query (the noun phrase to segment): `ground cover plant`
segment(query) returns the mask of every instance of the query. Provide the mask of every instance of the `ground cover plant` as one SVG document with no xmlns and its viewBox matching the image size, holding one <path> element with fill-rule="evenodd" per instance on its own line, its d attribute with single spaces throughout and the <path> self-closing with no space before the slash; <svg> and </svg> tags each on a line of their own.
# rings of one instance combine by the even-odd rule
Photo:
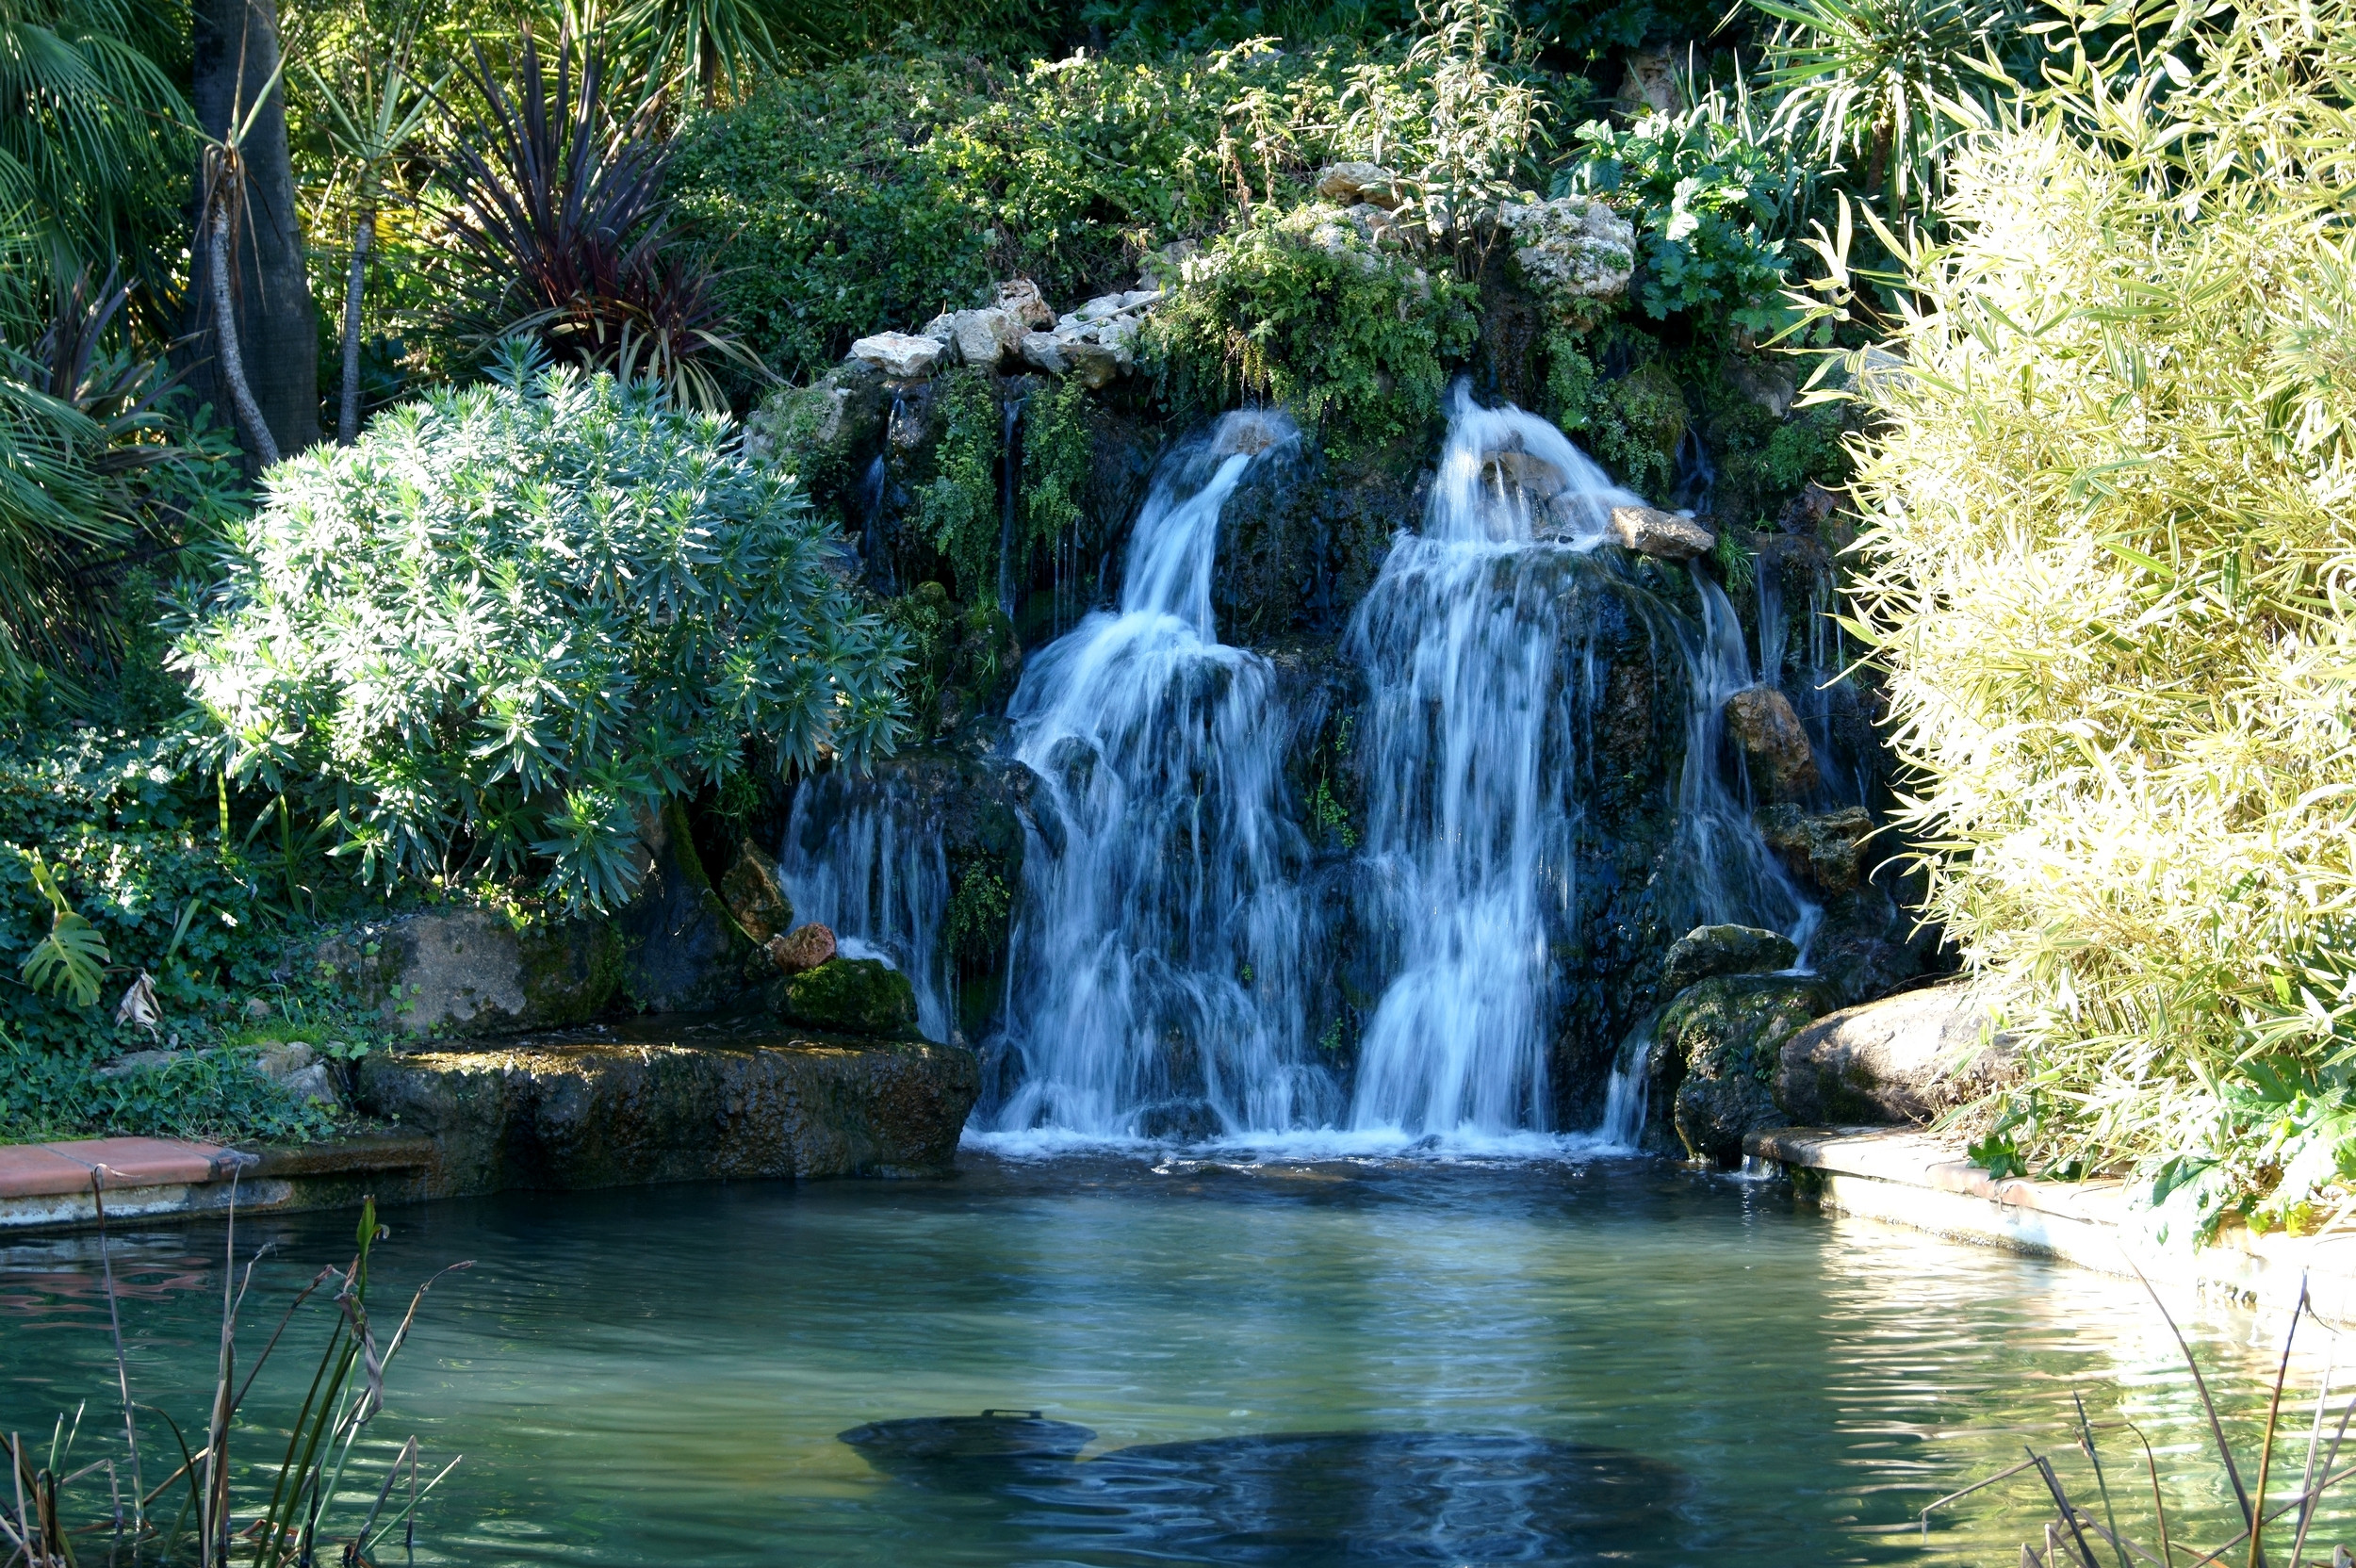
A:
<svg viewBox="0 0 2356 1568">
<path fill-rule="evenodd" d="M 1951 170 L 1950 239 L 1911 250 L 1891 362 L 1866 376 L 1874 424 L 1860 447 L 1857 494 L 1873 529 L 1861 543 L 1857 623 L 1889 673 L 1893 745 L 1915 777 L 1905 821 L 1927 844 L 1931 913 L 2005 995 L 2026 1053 L 2021 1082 L 1980 1112 L 1984 1158 L 2055 1170 L 2133 1166 L 2193 1225 L 2243 1212 L 2263 1223 L 2309 1223 L 2356 1172 L 2356 974 L 2350 924 L 2356 883 L 2356 739 L 2349 727 L 2356 527 L 2350 521 L 2356 262 L 2345 223 L 2356 73 L 2356 10 L 2326 7 L 2249 6 L 2214 29 L 2151 11 L 2122 35 L 2096 13 L 2073 14 L 2068 65 L 2053 85 L 1972 137 Z"/>
</svg>

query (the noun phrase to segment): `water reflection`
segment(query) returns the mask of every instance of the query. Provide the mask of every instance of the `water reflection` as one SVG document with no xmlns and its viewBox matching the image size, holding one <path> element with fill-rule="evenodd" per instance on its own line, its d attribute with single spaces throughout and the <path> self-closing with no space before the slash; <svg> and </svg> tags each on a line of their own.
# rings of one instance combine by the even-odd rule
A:
<svg viewBox="0 0 2356 1568">
<path fill-rule="evenodd" d="M 1080 1460 L 1093 1430 L 1030 1413 L 990 1413 L 971 1417 L 919 1417 L 864 1425 L 840 1434 L 880 1470 L 918 1487 L 988 1494 L 1013 1509 L 1015 1520 L 1046 1539 L 1215 1564 L 1366 1565 L 1370 1568 L 1464 1562 L 1576 1565 L 1614 1560 L 1659 1543 L 1672 1520 L 1684 1479 L 1673 1465 L 1624 1451 L 1503 1432 L 1336 1431 L 1271 1433 L 1131 1446 Z"/>
</svg>

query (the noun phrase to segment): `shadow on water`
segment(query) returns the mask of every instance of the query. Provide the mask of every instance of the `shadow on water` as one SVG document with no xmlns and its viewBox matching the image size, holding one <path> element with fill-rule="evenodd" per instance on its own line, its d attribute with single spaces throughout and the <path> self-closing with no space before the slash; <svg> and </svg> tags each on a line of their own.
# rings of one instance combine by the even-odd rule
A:
<svg viewBox="0 0 2356 1568">
<path fill-rule="evenodd" d="M 1499 1432 L 1332 1431 L 1255 1434 L 1128 1446 L 1081 1460 L 1093 1430 L 1028 1412 L 988 1411 L 977 1416 L 915 1418 L 867 1424 L 839 1434 L 880 1471 L 915 1487 L 991 1497 L 1040 1545 L 1088 1551 L 1091 1560 L 1170 1559 L 1219 1564 L 1353 1565 L 1499 1563 L 1586 1564 L 1615 1560 L 1661 1544 L 1684 1481 L 1675 1466 L 1621 1450 Z"/>
</svg>

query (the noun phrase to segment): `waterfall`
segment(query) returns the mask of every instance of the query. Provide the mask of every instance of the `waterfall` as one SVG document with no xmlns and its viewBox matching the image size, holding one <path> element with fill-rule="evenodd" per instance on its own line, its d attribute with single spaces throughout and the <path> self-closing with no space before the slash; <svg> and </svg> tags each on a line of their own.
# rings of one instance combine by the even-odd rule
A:
<svg viewBox="0 0 2356 1568">
<path fill-rule="evenodd" d="M 778 874 L 798 922 L 823 923 L 836 933 L 843 956 L 882 958 L 908 976 L 917 997 L 920 1031 L 933 1040 L 949 1041 L 955 1022 L 954 988 L 943 935 L 949 896 L 948 869 L 938 814 L 904 778 L 851 776 L 832 770 L 804 780 L 795 792 Z"/>
<path fill-rule="evenodd" d="M 1576 841 L 1583 815 L 1578 745 L 1590 660 L 1563 656 L 1583 628 L 1567 623 L 1566 582 L 1607 566 L 1581 558 L 1606 539 L 1611 507 L 1635 502 L 1549 423 L 1515 408 L 1481 409 L 1461 381 L 1451 395 L 1450 425 L 1423 533 L 1400 536 L 1347 632 L 1346 647 L 1367 672 L 1369 923 L 1389 958 L 1391 978 L 1365 1029 L 1350 1126 L 1361 1133 L 1486 1137 L 1549 1125 L 1547 1058 L 1557 993 L 1551 942 L 1577 916 Z M 1720 767 L 1724 698 L 1751 680 L 1738 624 L 1716 583 L 1695 571 L 1704 624 L 1677 629 L 1692 695 L 1672 883 L 1694 920 L 1775 923 L 1804 939 L 1815 916 L 1761 841 Z M 1619 1118 L 1642 1115 L 1623 1085 Z"/>
<path fill-rule="evenodd" d="M 976 1122 L 1007 1133 L 1044 1127 L 1096 1136 L 1203 1136 L 1316 1124 L 1333 1116 L 1339 1098 L 1303 1040 L 1310 929 L 1298 876 L 1308 844 L 1288 813 L 1282 764 L 1287 724 L 1267 660 L 1216 641 L 1209 593 L 1221 507 L 1250 468 L 1297 447 L 1297 432 L 1279 415 L 1241 411 L 1178 447 L 1158 467 L 1130 537 L 1119 611 L 1100 611 L 1027 662 L 1009 708 L 1018 757 L 1042 779 L 1039 812 L 1056 825 L 1031 831 L 1010 947 L 1006 1012 L 995 1051 L 1003 1088 Z"/>
<path fill-rule="evenodd" d="M 1000 612 L 1010 620 L 1014 612 L 1018 580 L 1015 563 L 1018 536 L 1018 509 L 1020 465 L 1018 439 L 1025 398 L 1010 397 L 1003 404 L 1000 451 L 1001 465 L 1001 531 L 997 565 L 996 598 Z"/>
</svg>

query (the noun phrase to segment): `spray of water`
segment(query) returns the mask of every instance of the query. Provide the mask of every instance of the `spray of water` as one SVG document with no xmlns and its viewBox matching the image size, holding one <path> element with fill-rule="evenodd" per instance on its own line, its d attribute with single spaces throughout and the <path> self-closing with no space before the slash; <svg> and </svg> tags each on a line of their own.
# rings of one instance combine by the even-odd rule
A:
<svg viewBox="0 0 2356 1568">
<path fill-rule="evenodd" d="M 998 1098 L 977 1114 L 982 1125 L 1011 1133 L 1047 1127 L 1093 1136 L 1201 1136 L 1313 1124 L 1333 1116 L 1338 1096 L 1304 1047 L 1304 964 L 1313 949 L 1299 876 L 1308 847 L 1288 811 L 1281 766 L 1288 722 L 1265 659 L 1217 641 L 1209 595 L 1220 509 L 1250 468 L 1295 447 L 1298 433 L 1279 415 L 1229 414 L 1162 463 L 1133 531 L 1119 611 L 1097 612 L 1028 662 L 1009 708 L 1019 759 L 1039 775 L 1057 843 L 1035 828 L 1026 849 L 1023 895 L 1011 936 Z"/>
</svg>

